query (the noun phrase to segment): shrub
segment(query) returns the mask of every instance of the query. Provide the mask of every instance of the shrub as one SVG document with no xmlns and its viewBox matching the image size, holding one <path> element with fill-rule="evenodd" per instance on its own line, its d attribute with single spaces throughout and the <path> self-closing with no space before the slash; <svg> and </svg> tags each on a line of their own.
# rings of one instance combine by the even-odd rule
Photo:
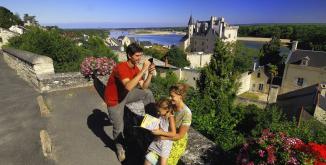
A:
<svg viewBox="0 0 326 165">
<path fill-rule="evenodd" d="M 243 146 L 240 150 L 235 163 L 243 165 L 263 164 L 289 164 L 293 165 L 306 164 L 311 164 L 313 161 L 315 165 L 322 162 L 326 163 L 326 145 L 321 144 L 311 143 L 306 144 L 301 140 L 299 138 L 287 136 L 286 134 L 282 132 L 276 133 L 270 132 L 269 128 L 262 131 L 262 135 L 258 138 L 249 140 Z"/>
<path fill-rule="evenodd" d="M 83 61 L 80 66 L 81 68 L 81 73 L 87 78 L 91 78 L 92 75 L 98 76 L 97 75 L 103 76 L 111 74 L 113 69 L 116 64 L 115 61 L 109 58 L 104 57 L 98 58 L 92 56 L 90 57 L 86 57 Z"/>
<path fill-rule="evenodd" d="M 63 36 L 56 30 L 48 30 L 48 31 L 35 27 L 30 27 L 25 33 L 20 36 L 14 37 L 9 40 L 9 46 L 18 49 L 29 51 L 38 54 L 47 56 L 53 59 L 54 66 L 55 72 L 59 72 L 78 71 L 80 63 L 83 58 L 85 54 L 84 50 L 76 45 L 72 40 Z"/>
</svg>

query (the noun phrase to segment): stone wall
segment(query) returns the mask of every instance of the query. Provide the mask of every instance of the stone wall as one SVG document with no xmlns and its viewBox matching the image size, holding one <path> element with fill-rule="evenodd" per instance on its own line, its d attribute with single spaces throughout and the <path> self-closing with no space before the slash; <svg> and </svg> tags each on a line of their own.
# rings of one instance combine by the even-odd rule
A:
<svg viewBox="0 0 326 165">
<path fill-rule="evenodd" d="M 239 88 L 237 92 L 237 95 L 239 95 L 246 92 L 250 90 L 251 84 L 251 75 L 253 75 L 248 72 L 244 72 L 246 73 L 241 74 L 238 80 L 237 80 L 240 84 Z"/>
<path fill-rule="evenodd" d="M 181 160 L 184 164 L 195 165 L 201 165 L 218 164 L 222 162 L 218 162 L 219 156 L 221 154 L 219 150 L 217 150 L 216 144 L 192 128 L 191 127 L 188 133 L 189 136 L 187 149 L 181 159 Z"/>
<path fill-rule="evenodd" d="M 190 62 L 190 67 L 193 68 L 198 68 L 203 67 L 209 64 L 210 61 L 212 56 L 212 53 L 195 52 L 193 53 L 187 53 L 187 60 L 191 61 Z"/>
<path fill-rule="evenodd" d="M 38 92 L 48 92 L 73 88 L 89 86 L 93 85 L 93 82 L 88 79 L 84 78 L 82 74 L 78 72 L 62 73 L 55 73 L 54 71 L 53 62 L 51 58 L 26 51 L 19 50 L 11 48 L 3 48 L 3 55 L 6 63 L 12 68 L 17 71 L 17 74 L 35 88 Z M 107 76 L 103 77 L 98 77 L 105 83 L 107 80 Z"/>
<path fill-rule="evenodd" d="M 29 52 L 15 49 L 11 48 L 4 48 L 3 50 L 3 54 L 5 62 L 12 68 L 17 71 L 17 74 L 23 79 L 28 82 L 33 86 L 38 89 L 39 83 L 39 82 L 38 78 L 41 76 L 54 74 L 53 62 L 51 58 L 44 56 L 39 55 Z"/>
<path fill-rule="evenodd" d="M 282 83 L 280 91 L 281 94 L 289 92 L 306 87 L 322 82 L 326 81 L 326 72 L 325 68 L 318 68 L 314 67 L 306 66 L 292 64 L 288 64 L 285 66 L 284 73 Z M 303 78 L 303 82 L 302 86 L 297 85 L 298 78 Z"/>
<path fill-rule="evenodd" d="M 65 90 L 73 88 L 84 87 L 93 85 L 93 81 L 94 80 L 85 78 L 81 73 L 77 72 L 71 72 L 67 73 L 58 73 L 49 75 L 45 75 L 41 76 L 38 78 L 39 82 L 39 86 L 38 86 L 42 92 L 48 92 L 61 90 Z M 100 80 L 105 84 L 106 84 L 108 76 L 103 76 L 105 77 L 99 77 Z"/>
</svg>

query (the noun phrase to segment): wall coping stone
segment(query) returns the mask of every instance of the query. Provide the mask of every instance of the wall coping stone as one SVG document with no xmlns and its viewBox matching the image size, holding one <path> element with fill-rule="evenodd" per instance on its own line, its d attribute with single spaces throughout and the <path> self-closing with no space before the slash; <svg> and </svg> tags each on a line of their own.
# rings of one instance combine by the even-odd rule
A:
<svg viewBox="0 0 326 165">
<path fill-rule="evenodd" d="M 16 57 L 26 62 L 30 63 L 34 65 L 36 64 L 49 63 L 53 63 L 53 60 L 49 57 L 41 55 L 40 55 L 30 52 L 22 50 L 18 50 L 13 48 L 3 48 L 3 51 L 15 56 Z"/>
</svg>

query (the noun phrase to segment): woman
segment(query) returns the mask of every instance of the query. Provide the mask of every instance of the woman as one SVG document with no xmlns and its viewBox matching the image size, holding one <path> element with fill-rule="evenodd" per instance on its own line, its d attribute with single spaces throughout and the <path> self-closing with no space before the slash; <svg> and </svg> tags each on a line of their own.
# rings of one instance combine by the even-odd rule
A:
<svg viewBox="0 0 326 165">
<path fill-rule="evenodd" d="M 187 144 L 188 139 L 188 135 L 187 133 L 190 127 L 192 119 L 192 115 L 190 110 L 184 102 L 184 101 L 188 87 L 188 85 L 184 84 L 177 84 L 177 85 L 170 87 L 170 96 L 172 100 L 172 103 L 176 105 L 176 107 L 174 111 L 175 122 L 176 130 L 177 130 L 176 135 L 172 137 L 160 136 L 159 137 L 160 139 L 167 140 L 174 140 L 170 155 L 168 159 L 168 165 L 176 165 L 181 157 L 185 151 Z"/>
</svg>

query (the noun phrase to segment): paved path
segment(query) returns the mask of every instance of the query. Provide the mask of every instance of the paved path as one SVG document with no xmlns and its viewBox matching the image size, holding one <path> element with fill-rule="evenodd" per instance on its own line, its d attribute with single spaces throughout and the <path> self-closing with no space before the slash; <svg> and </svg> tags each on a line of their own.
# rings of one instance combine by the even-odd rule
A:
<svg viewBox="0 0 326 165">
<path fill-rule="evenodd" d="M 0 164 L 7 165 L 42 165 L 53 164 L 53 162 L 45 158 L 42 153 L 39 134 L 40 130 L 45 127 L 45 121 L 40 116 L 39 108 L 36 101 L 36 98 L 39 94 L 23 80 L 17 76 L 16 72 L 13 70 L 4 62 L 2 54 L 0 52 Z"/>
<path fill-rule="evenodd" d="M 48 124 L 48 130 L 54 145 L 54 154 L 58 164 L 63 165 L 116 165 L 120 164 L 115 154 L 112 140 L 112 127 L 108 121 L 106 111 L 106 107 L 102 100 L 93 87 L 86 87 L 84 88 L 80 88 L 63 91 L 52 92 L 44 95 L 45 101 L 49 108 L 51 113 Z"/>
</svg>

